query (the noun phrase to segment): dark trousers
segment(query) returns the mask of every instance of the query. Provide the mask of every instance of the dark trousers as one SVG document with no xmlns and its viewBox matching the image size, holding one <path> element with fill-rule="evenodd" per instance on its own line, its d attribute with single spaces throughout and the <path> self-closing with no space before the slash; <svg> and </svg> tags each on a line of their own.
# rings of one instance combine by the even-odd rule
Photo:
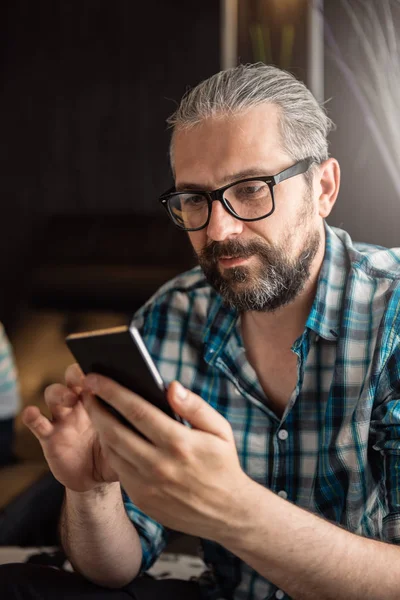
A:
<svg viewBox="0 0 400 600">
<path fill-rule="evenodd" d="M 13 448 L 14 434 L 14 421 L 13 417 L 8 419 L 0 419 L 0 466 L 5 466 L 14 462 Z"/>
<path fill-rule="evenodd" d="M 200 600 L 201 597 L 198 584 L 194 582 L 172 579 L 156 580 L 146 575 L 139 577 L 122 589 L 109 589 L 98 586 L 88 581 L 78 574 L 56 569 L 52 567 L 30 564 L 5 564 L 0 567 L 0 597 L 5 600 Z"/>
</svg>

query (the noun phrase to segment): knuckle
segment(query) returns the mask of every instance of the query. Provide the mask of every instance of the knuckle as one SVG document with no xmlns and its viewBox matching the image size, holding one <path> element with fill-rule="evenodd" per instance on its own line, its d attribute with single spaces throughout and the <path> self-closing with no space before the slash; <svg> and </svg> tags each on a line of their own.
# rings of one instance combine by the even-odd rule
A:
<svg viewBox="0 0 400 600">
<path fill-rule="evenodd" d="M 197 403 L 191 410 L 191 416 L 192 418 L 197 419 L 200 414 L 200 418 L 201 418 L 204 408 L 203 403 Z"/>
<path fill-rule="evenodd" d="M 192 454 L 192 446 L 190 442 L 186 438 L 182 436 L 173 440 L 170 447 L 170 450 L 173 456 L 181 460 L 188 460 Z"/>
<path fill-rule="evenodd" d="M 165 460 L 161 460 L 154 464 L 151 470 L 153 478 L 160 483 L 167 483 L 174 480 L 174 471 L 171 464 Z"/>
<path fill-rule="evenodd" d="M 145 407 L 141 405 L 138 404 L 134 406 L 130 406 L 130 407 L 127 412 L 127 419 L 133 422 L 139 422 L 144 420 L 147 412 Z"/>
</svg>

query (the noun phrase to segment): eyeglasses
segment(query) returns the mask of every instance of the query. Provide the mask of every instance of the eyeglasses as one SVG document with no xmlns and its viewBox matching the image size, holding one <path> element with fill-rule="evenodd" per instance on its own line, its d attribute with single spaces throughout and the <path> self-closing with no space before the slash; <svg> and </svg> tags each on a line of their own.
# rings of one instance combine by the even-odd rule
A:
<svg viewBox="0 0 400 600">
<path fill-rule="evenodd" d="M 240 220 L 248 222 L 260 220 L 269 216 L 275 211 L 274 186 L 281 182 L 297 175 L 305 173 L 315 160 L 311 158 L 306 158 L 275 175 L 247 178 L 233 183 L 210 192 L 199 190 L 177 191 L 172 188 L 160 196 L 159 200 L 166 210 L 173 223 L 181 230 L 190 231 L 195 231 L 203 229 L 209 224 L 213 201 L 220 201 L 229 214 Z"/>
</svg>

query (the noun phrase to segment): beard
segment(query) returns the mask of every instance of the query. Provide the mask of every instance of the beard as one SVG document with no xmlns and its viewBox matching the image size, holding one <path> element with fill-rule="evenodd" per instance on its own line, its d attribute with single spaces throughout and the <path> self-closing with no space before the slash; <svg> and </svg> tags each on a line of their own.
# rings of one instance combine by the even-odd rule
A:
<svg viewBox="0 0 400 600">
<path fill-rule="evenodd" d="M 246 243 L 235 240 L 231 240 L 224 242 L 210 242 L 198 255 L 198 260 L 208 282 L 222 297 L 225 304 L 241 312 L 249 311 L 272 312 L 292 302 L 303 289 L 310 276 L 311 266 L 320 246 L 321 240 L 320 232 L 316 229 L 309 233 L 297 257 L 291 259 L 286 249 L 291 247 L 291 237 L 290 233 L 281 245 L 273 247 L 258 240 L 252 240 Z M 256 257 L 259 264 L 251 267 L 245 266 L 239 266 L 226 269 L 221 273 L 218 263 L 218 259 L 226 257 L 248 258 L 252 256 Z"/>
</svg>

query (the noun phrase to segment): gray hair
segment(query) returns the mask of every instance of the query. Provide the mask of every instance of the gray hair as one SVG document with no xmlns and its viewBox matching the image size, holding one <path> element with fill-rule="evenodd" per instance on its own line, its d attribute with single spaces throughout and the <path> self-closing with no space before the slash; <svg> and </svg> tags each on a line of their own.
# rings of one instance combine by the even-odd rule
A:
<svg viewBox="0 0 400 600">
<path fill-rule="evenodd" d="M 240 113 L 264 103 L 271 103 L 280 107 L 280 132 L 284 149 L 295 162 L 311 156 L 318 164 L 329 157 L 327 136 L 334 124 L 307 87 L 290 73 L 273 66 L 259 62 L 252 64 L 243 64 L 217 73 L 186 92 L 178 108 L 167 120 L 168 125 L 173 128 L 170 149 L 170 157 L 172 169 L 174 164 L 173 158 L 174 134 L 177 130 L 188 129 L 208 118 L 218 118 Z"/>
</svg>

